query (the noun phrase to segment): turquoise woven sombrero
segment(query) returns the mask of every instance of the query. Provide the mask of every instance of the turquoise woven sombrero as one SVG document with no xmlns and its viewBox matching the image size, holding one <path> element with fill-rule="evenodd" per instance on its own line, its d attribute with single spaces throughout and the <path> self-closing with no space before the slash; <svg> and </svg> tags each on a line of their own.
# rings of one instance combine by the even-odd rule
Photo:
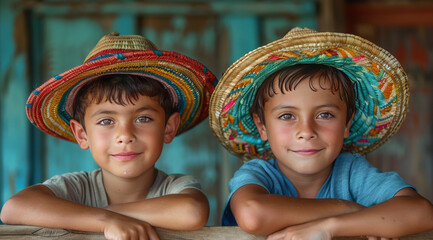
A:
<svg viewBox="0 0 433 240">
<path fill-rule="evenodd" d="M 318 32 L 308 29 L 294 28 L 283 38 L 251 51 L 235 62 L 224 74 L 211 97 L 209 118 L 211 128 L 224 147 L 234 154 L 244 160 L 255 158 L 269 159 L 274 157 L 267 141 L 262 141 L 251 116 L 250 109 L 258 88 L 269 75 L 285 67 L 297 64 L 322 64 L 332 66 L 344 72 L 357 85 L 356 92 L 358 98 L 356 102 L 356 112 L 350 128 L 350 136 L 344 140 L 343 151 L 364 154 L 372 151 L 384 143 L 398 131 L 406 115 L 409 96 L 407 76 L 398 61 L 387 51 L 360 37 L 348 34 L 338 33 Z"/>
<path fill-rule="evenodd" d="M 139 75 L 154 79 L 162 83 L 169 92 L 176 104 L 181 116 L 181 122 L 177 135 L 196 125 L 208 116 L 209 100 L 217 82 L 215 76 L 203 65 L 197 61 L 178 53 L 158 50 L 153 43 L 141 36 L 135 35 L 120 35 L 115 32 L 102 37 L 82 64 L 52 78 L 33 91 L 28 98 L 26 106 L 26 113 L 31 123 L 46 133 L 67 140 L 76 142 L 68 123 L 71 119 L 71 107 L 77 91 L 83 84 L 99 76 L 118 73 Z"/>
</svg>

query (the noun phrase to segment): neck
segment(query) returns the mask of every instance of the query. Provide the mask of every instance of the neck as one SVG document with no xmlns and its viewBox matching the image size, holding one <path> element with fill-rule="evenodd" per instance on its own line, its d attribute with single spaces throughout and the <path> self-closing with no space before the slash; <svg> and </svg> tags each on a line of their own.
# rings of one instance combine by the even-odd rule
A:
<svg viewBox="0 0 433 240">
<path fill-rule="evenodd" d="M 157 170 L 155 168 L 151 168 L 146 172 L 139 176 L 134 178 L 123 178 L 102 170 L 103 174 L 103 180 L 106 192 L 109 205 L 122 203 L 133 202 L 145 199 L 149 191 L 153 184 L 157 174 Z"/>
<path fill-rule="evenodd" d="M 290 181 L 294 186 L 298 194 L 298 198 L 315 198 L 323 185 L 326 181 L 332 169 L 332 163 L 329 167 L 319 172 L 311 174 L 304 174 L 291 171 L 287 169 L 282 168 L 279 166 L 280 170 Z"/>
<path fill-rule="evenodd" d="M 300 198 L 312 198 L 310 199 L 316 198 L 317 195 L 326 180 L 326 178 L 322 179 L 323 178 L 313 178 L 307 179 L 303 179 L 291 180 L 292 184 L 293 184 L 297 191 L 299 199 Z"/>
</svg>

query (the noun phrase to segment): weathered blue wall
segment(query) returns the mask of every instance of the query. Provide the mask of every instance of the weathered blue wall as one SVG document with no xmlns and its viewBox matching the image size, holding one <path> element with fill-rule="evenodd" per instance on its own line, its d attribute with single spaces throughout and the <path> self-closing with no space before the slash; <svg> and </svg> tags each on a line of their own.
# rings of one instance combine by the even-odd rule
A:
<svg viewBox="0 0 433 240">
<path fill-rule="evenodd" d="M 37 86 L 54 75 L 80 64 L 102 35 L 114 31 L 124 34 L 141 34 L 152 40 L 160 49 L 177 51 L 201 61 L 219 77 L 236 60 L 250 50 L 281 37 L 293 26 L 303 26 L 315 29 L 319 26 L 316 7 L 319 0 L 243 0 L 135 1 L 131 0 L 105 1 L 72 0 L 44 1 L 0 0 L 0 202 L 1 206 L 13 194 L 29 185 L 38 183 L 56 174 L 67 172 L 93 169 L 97 167 L 88 151 L 81 150 L 77 145 L 45 135 L 27 121 L 24 106 L 29 93 Z M 375 16 L 362 14 L 348 14 L 345 19 L 357 28 L 354 32 L 382 46 L 397 57 L 409 74 L 411 92 L 409 112 L 406 120 L 398 134 L 382 147 L 367 156 L 373 164 L 386 171 L 393 170 L 399 172 L 405 179 L 418 188 L 419 192 L 433 201 L 433 131 L 432 124 L 433 114 L 431 110 L 433 87 L 433 37 L 432 24 L 425 20 L 423 24 L 412 23 L 403 27 L 393 19 L 385 27 L 384 22 L 376 20 Z M 198 178 L 211 203 L 211 214 L 208 225 L 217 225 L 227 194 L 227 183 L 241 162 L 224 150 L 210 131 L 207 120 L 178 137 L 166 147 L 156 166 L 167 172 L 192 174 Z M 331 15 L 347 13 L 343 5 L 340 9 L 324 18 L 333 19 Z M 340 3 L 349 1 L 320 0 L 321 3 Z M 346 25 L 335 21 L 333 25 Z"/>
<path fill-rule="evenodd" d="M 37 1 L 1 0 L 0 5 L 0 173 L 0 204 L 4 203 L 10 196 L 29 185 L 38 183 L 56 174 L 84 170 L 91 170 L 97 167 L 88 151 L 81 150 L 77 145 L 43 134 L 29 123 L 26 117 L 24 106 L 30 91 L 51 77 L 81 63 L 102 35 L 114 31 L 124 34 L 140 34 L 152 40 L 160 49 L 180 52 L 204 63 L 219 78 L 228 66 L 241 56 L 259 46 L 282 37 L 293 26 L 303 26 L 317 29 L 316 0 L 254 1 L 158 1 L 85 1 L 70 0 L 58 1 Z M 176 138 L 172 143 L 166 146 L 156 166 L 169 173 L 184 173 L 194 175 L 199 179 L 211 205 L 211 214 L 208 225 L 219 225 L 220 214 L 227 194 L 227 183 L 235 170 L 240 166 L 241 162 L 224 150 L 210 131 L 208 121 L 206 120 L 200 125 Z"/>
<path fill-rule="evenodd" d="M 0 12 L 0 44 L 1 48 L 0 69 L 0 100 L 0 142 L 1 160 L 0 170 L 2 171 L 0 183 L 2 184 L 1 190 L 2 202 L 13 192 L 20 190 L 31 181 L 30 166 L 31 153 L 30 144 L 28 140 L 30 133 L 30 126 L 26 120 L 26 116 L 23 107 L 20 103 L 25 103 L 29 91 L 28 52 L 28 40 L 26 39 L 25 24 L 26 26 L 25 16 L 19 12 L 13 11 L 7 6 L 12 1 L 5 1 L 1 3 Z"/>
</svg>

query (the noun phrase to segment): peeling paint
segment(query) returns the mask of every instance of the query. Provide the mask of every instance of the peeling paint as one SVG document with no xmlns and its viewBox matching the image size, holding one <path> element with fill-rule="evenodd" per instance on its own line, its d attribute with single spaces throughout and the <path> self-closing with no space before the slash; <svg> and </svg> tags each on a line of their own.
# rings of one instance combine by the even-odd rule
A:
<svg viewBox="0 0 433 240">
<path fill-rule="evenodd" d="M 16 175 L 15 172 L 9 172 L 8 177 L 8 181 L 9 193 L 7 194 L 11 195 L 15 194 L 17 192 L 15 187 L 16 185 L 15 186 L 16 182 L 15 184 Z"/>
<path fill-rule="evenodd" d="M 8 61 L 9 65 L 6 69 L 1 85 L 0 90 L 2 94 L 5 94 L 8 89 L 10 84 L 12 72 L 12 66 L 16 64 L 17 58 L 22 54 L 28 55 L 28 51 L 29 37 L 28 32 L 27 19 L 24 13 L 21 12 L 15 16 L 13 27 L 13 46 L 8 46 L 13 49 L 13 54 L 10 61 Z"/>
</svg>

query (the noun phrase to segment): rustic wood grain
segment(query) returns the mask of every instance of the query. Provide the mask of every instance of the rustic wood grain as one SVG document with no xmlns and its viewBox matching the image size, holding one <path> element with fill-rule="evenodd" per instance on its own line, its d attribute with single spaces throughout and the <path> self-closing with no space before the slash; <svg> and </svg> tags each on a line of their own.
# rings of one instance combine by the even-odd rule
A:
<svg viewBox="0 0 433 240">
<path fill-rule="evenodd" d="M 105 239 L 102 233 L 96 233 L 73 231 L 61 229 L 55 229 L 32 226 L 12 225 L 0 225 L 0 239 L 14 239 L 31 240 L 54 239 L 86 240 L 100 240 Z M 267 238 L 264 236 L 257 236 L 246 233 L 237 227 L 206 227 L 195 231 L 178 231 L 162 229 L 156 229 L 161 239 L 162 240 L 197 240 L 201 239 L 222 240 L 236 239 L 237 240 L 262 240 Z M 433 240 L 433 231 L 407 236 L 399 239 L 406 240 Z M 368 239 L 364 237 L 347 237 L 343 238 L 334 238 L 340 240 L 355 240 Z"/>
</svg>

